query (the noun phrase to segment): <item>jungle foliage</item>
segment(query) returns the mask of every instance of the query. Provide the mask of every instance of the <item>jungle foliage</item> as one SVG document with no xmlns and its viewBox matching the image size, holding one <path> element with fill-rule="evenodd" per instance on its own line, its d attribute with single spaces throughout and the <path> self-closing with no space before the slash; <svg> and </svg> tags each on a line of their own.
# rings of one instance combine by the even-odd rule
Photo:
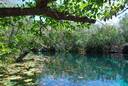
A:
<svg viewBox="0 0 128 86">
<path fill-rule="evenodd" d="M 53 16 L 52 14 L 48 15 L 47 14 L 35 16 L 37 14 L 33 15 L 27 16 L 20 15 L 22 16 L 8 17 L 0 17 L 0 59 L 3 60 L 8 57 L 16 59 L 19 54 L 25 50 L 30 50 L 34 48 L 41 49 L 39 48 L 45 47 L 49 48 L 51 47 L 55 48 L 55 50 L 59 52 L 63 51 L 67 52 L 71 51 L 75 49 L 83 48 L 85 49 L 100 48 L 104 49 L 109 46 L 115 45 L 119 45 L 123 43 L 128 40 L 126 35 L 127 29 L 126 30 L 122 24 L 121 30 L 124 32 L 121 32 L 118 28 L 108 25 L 104 25 L 101 27 L 89 24 L 92 22 L 85 23 L 80 21 L 81 22 L 72 22 L 74 21 L 74 17 L 76 18 L 80 18 L 82 17 L 91 19 L 95 20 L 102 19 L 106 20 L 110 18 L 114 15 L 118 15 L 118 13 L 122 10 L 126 8 L 127 4 L 127 0 L 117 0 L 113 1 L 107 0 L 60 0 L 55 0 L 53 1 L 49 1 L 45 4 L 47 4 L 46 8 L 51 9 L 52 9 L 55 14 Z M 36 0 L 35 2 L 26 2 L 24 5 L 20 6 L 14 6 L 17 7 L 22 8 L 22 10 L 27 7 L 31 9 L 35 9 L 35 5 L 37 4 Z M 3 9 L 9 8 L 7 9 L 12 8 L 7 5 L 2 5 L 0 9 L 5 10 Z M 124 19 L 122 23 L 123 24 L 127 25 L 127 21 Z M 62 17 L 61 18 L 60 13 L 64 16 L 66 16 L 67 17 Z M 44 9 L 43 5 L 40 9 Z M 3 13 L 5 12 L 4 10 Z M 71 21 L 66 21 L 69 20 Z"/>
<path fill-rule="evenodd" d="M 63 52 L 61 51 L 67 52 L 78 49 L 83 48 L 86 50 L 89 49 L 93 49 L 102 48 L 102 50 L 106 50 L 105 49 L 114 45 L 120 45 L 127 41 L 126 32 L 124 27 L 120 28 L 117 28 L 113 26 L 108 25 L 104 25 L 101 27 L 95 26 L 97 25 L 92 25 L 88 27 L 86 26 L 79 26 L 74 24 L 74 23 L 60 22 L 52 21 L 57 24 L 55 24 L 51 25 L 43 23 L 39 21 L 35 21 L 33 18 L 23 17 L 11 17 L 7 18 L 1 18 L 0 25 L 1 25 L 0 32 L 0 55 L 3 60 L 8 57 L 16 59 L 16 58 L 19 54 L 25 50 L 30 50 L 34 48 L 41 49 L 42 47 L 46 47 L 48 48 L 53 47 L 55 48 L 57 52 Z M 127 25 L 126 23 L 125 21 L 125 25 Z M 124 21 L 123 19 L 122 22 Z"/>
</svg>

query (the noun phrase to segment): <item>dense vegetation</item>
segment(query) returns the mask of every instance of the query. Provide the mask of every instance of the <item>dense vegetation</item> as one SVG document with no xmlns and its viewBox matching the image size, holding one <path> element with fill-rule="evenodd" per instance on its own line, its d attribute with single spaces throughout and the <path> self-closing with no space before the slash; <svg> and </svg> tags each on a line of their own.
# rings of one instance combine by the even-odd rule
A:
<svg viewBox="0 0 128 86">
<path fill-rule="evenodd" d="M 15 8 L 11 8 L 7 5 L 1 5 L 1 11 L 0 16 L 15 16 L 17 17 L 1 17 L 0 20 L 0 55 L 1 59 L 4 59 L 9 57 L 16 59 L 19 55 L 23 56 L 21 57 L 26 56 L 19 53 L 27 53 L 32 51 L 34 52 L 43 51 L 47 51 L 43 48 L 49 49 L 48 51 L 55 51 L 59 52 L 63 51 L 67 52 L 71 51 L 75 51 L 84 53 L 83 51 L 91 52 L 91 50 L 97 51 L 101 53 L 103 51 L 108 52 L 110 51 L 112 46 L 117 46 L 124 42 L 128 40 L 126 35 L 127 31 L 126 26 L 127 26 L 127 22 L 124 18 L 122 21 L 121 29 L 108 25 L 104 25 L 100 27 L 94 25 L 90 25 L 90 23 L 94 23 L 97 19 L 102 19 L 106 20 L 110 18 L 114 15 L 118 15 L 118 12 L 124 9 L 124 11 L 127 4 L 127 0 L 112 1 L 102 0 L 99 1 L 95 0 L 81 1 L 83 0 L 71 0 L 73 1 L 67 0 L 56 0 L 52 1 L 48 0 L 36 0 L 38 1 L 31 2 L 27 2 L 22 6 L 16 6 L 17 11 Z M 30 14 L 39 15 L 37 20 L 36 16 L 21 16 L 24 15 L 32 15 Z M 37 10 L 35 13 L 35 9 L 38 10 L 46 10 L 44 11 L 46 12 L 42 11 L 42 16 Z M 12 12 L 9 15 L 8 12 Z M 16 16 L 17 15 L 22 15 L 20 16 Z M 70 20 L 71 21 L 66 21 L 66 20 Z M 73 22 L 73 21 L 77 21 L 78 22 Z M 124 24 L 126 25 L 124 28 Z M 27 11 L 30 10 L 31 8 L 31 11 Z"/>
<path fill-rule="evenodd" d="M 77 51 L 78 53 L 81 49 L 85 51 L 95 50 L 96 51 L 100 50 L 99 52 L 101 53 L 102 51 L 109 52 L 112 46 L 119 46 L 126 42 L 127 42 L 127 25 L 128 25 L 126 20 L 127 18 L 127 16 L 121 20 L 121 27 L 119 28 L 117 28 L 113 26 L 108 25 L 104 25 L 101 27 L 94 25 L 92 25 L 88 27 L 84 26 L 74 25 L 74 23 L 68 24 L 66 21 L 65 23 L 52 21 L 58 25 L 52 26 L 48 25 L 43 23 L 39 21 L 36 21 L 31 18 L 25 17 L 17 17 L 5 18 L 1 18 L 0 25 L 1 23 L 0 34 L 0 53 L 1 59 L 9 58 L 8 57 L 16 59 L 20 53 L 25 51 L 26 50 L 36 49 L 49 48 L 53 48 L 56 50 L 54 51 L 60 52 L 64 51 L 65 52 L 71 52 Z"/>
</svg>

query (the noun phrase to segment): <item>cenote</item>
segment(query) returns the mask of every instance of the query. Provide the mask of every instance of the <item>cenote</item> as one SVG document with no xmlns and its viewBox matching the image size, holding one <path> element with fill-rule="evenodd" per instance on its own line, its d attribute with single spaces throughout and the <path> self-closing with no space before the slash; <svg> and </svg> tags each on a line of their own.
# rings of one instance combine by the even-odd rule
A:
<svg viewBox="0 0 128 86">
<path fill-rule="evenodd" d="M 45 62 L 45 69 L 41 74 L 39 78 L 37 79 L 38 81 L 39 86 L 128 86 L 128 60 L 124 59 L 127 58 L 121 55 L 89 55 L 85 56 L 77 54 L 71 54 L 67 53 L 69 54 L 57 54 L 53 56 L 49 56 L 49 58 L 45 57 L 48 59 L 48 62 Z"/>
<path fill-rule="evenodd" d="M 128 0 L 0 0 L 0 86 L 128 86 Z"/>
<path fill-rule="evenodd" d="M 63 53 L 59 53 L 61 54 L 49 55 L 48 54 L 34 55 L 33 54 L 26 56 L 30 58 L 28 59 L 23 63 L 18 64 L 14 63 L 12 68 L 12 65 L 11 68 L 7 68 L 9 72 L 1 74 L 0 75 L 0 79 L 2 79 L 4 84 L 5 85 L 0 85 L 1 86 L 128 86 L 128 63 L 127 56 L 120 55 L 115 54 L 109 55 L 83 55 L 77 54 Z M 34 62 L 34 60 L 32 60 L 33 57 L 37 59 L 39 59 Z M 35 67 L 34 64 L 38 65 L 39 68 L 38 69 L 36 65 Z M 39 72 L 37 75 L 36 72 Z M 30 61 L 31 59 L 32 61 L 32 62 Z M 2 73 L 1 70 L 0 73 Z"/>
</svg>

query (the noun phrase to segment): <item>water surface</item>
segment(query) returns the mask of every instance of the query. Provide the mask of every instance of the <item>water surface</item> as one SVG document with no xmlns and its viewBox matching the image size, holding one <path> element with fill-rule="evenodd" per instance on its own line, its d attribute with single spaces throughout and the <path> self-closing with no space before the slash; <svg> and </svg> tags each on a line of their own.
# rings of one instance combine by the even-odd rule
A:
<svg viewBox="0 0 128 86">
<path fill-rule="evenodd" d="M 128 60 L 126 60 L 123 56 L 119 55 L 90 55 L 86 56 L 75 54 L 57 54 L 57 55 L 46 57 L 49 60 L 45 61 L 45 68 L 38 80 L 39 82 L 39 86 L 128 86 Z"/>
<path fill-rule="evenodd" d="M 22 63 L 16 63 L 10 64 L 5 66 L 0 64 L 0 86 L 128 86 L 128 58 L 127 56 L 123 57 L 125 56 L 115 54 L 115 55 L 84 55 L 65 53 L 61 53 L 59 54 L 51 55 L 43 54 L 35 55 L 31 54 L 27 56 L 25 61 Z"/>
</svg>

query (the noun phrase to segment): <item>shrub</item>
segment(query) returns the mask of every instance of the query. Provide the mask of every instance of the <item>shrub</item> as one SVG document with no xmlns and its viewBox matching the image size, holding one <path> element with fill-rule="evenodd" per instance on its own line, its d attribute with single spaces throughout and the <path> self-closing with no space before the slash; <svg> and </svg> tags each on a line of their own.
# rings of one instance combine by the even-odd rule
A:
<svg viewBox="0 0 128 86">
<path fill-rule="evenodd" d="M 124 38 L 123 37 L 120 33 L 118 29 L 117 29 L 112 26 L 104 26 L 106 27 L 97 28 L 97 31 L 96 29 L 94 34 L 93 32 L 89 39 L 87 43 L 87 47 L 85 47 L 89 50 L 87 51 L 93 51 L 93 49 L 95 53 L 95 51 L 98 52 L 103 52 L 103 48 L 104 49 L 107 47 L 111 47 L 113 45 L 119 45 L 123 43 L 124 42 Z"/>
</svg>

